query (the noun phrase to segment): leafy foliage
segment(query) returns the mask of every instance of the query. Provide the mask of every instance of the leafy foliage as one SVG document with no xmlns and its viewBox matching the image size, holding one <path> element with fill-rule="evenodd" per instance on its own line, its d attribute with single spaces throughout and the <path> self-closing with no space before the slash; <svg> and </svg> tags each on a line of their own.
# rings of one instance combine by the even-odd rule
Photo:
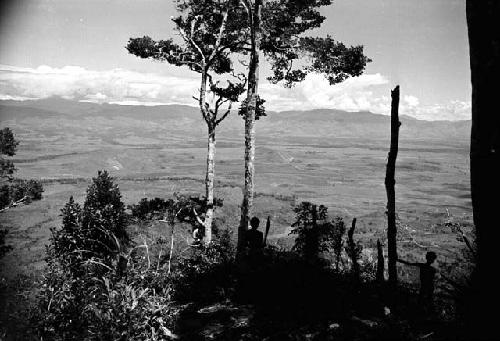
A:
<svg viewBox="0 0 500 341">
<path fill-rule="evenodd" d="M 15 140 L 13 133 L 10 128 L 6 127 L 0 131 L 0 155 L 4 155 L 11 156 L 15 155 L 16 150 L 19 143 L 20 142 Z M 6 177 L 10 179 L 16 170 L 12 161 L 4 158 L 0 156 L 0 178 Z"/>
<path fill-rule="evenodd" d="M 64 269 L 75 275 L 81 272 L 81 266 L 83 262 L 89 258 L 90 254 L 86 252 L 85 237 L 81 225 L 81 221 L 82 211 L 80 205 L 74 201 L 73 197 L 70 197 L 68 202 L 61 211 L 62 215 L 62 228 L 58 230 L 52 228 L 51 231 L 52 235 L 50 241 L 51 243 L 50 248 L 51 256 L 57 259 Z"/>
<path fill-rule="evenodd" d="M 15 173 L 16 169 L 12 161 L 1 158 L 0 159 L 0 177 L 5 177 L 10 178 Z"/>
<path fill-rule="evenodd" d="M 207 209 L 206 197 L 174 193 L 174 198 L 172 199 L 153 198 L 153 199 L 142 198 L 138 204 L 130 205 L 128 207 L 131 211 L 134 218 L 144 221 L 155 219 L 167 218 L 175 216 L 180 222 L 188 222 L 194 225 L 196 221 L 193 210 L 200 214 L 204 214 Z M 214 198 L 214 206 L 215 208 L 223 206 L 223 199 L 218 198 Z"/>
<path fill-rule="evenodd" d="M 237 101 L 239 96 L 244 92 L 246 82 L 241 79 L 241 75 L 235 77 L 233 81 L 227 81 L 227 86 L 221 87 L 212 78 L 211 72 L 220 75 L 231 75 L 234 70 L 231 54 L 244 51 L 245 39 L 245 28 L 238 24 L 237 18 L 245 19 L 233 0 L 223 1 L 180 0 L 175 2 L 178 15 L 172 19 L 182 39 L 183 44 L 177 44 L 171 39 L 156 41 L 147 36 L 136 38 L 130 38 L 126 47 L 129 53 L 144 59 L 151 59 L 169 63 L 176 66 L 187 66 L 190 70 L 201 74 L 210 82 L 210 90 L 218 99 L 212 113 L 213 122 L 215 122 L 218 109 L 221 103 Z M 202 103 L 200 98 L 200 106 L 203 111 L 208 103 Z"/>
<path fill-rule="evenodd" d="M 125 229 L 127 220 L 118 186 L 114 184 L 112 179 L 106 171 L 99 171 L 97 177 L 92 179 L 92 183 L 87 190 L 87 194 L 83 208 L 71 197 L 69 201 L 61 211 L 62 215 L 62 229 L 52 229 L 51 244 L 49 248 L 50 254 L 64 268 L 77 277 L 90 270 L 85 265 L 94 264 L 102 264 L 104 269 L 110 267 L 117 256 L 129 241 L 128 235 Z"/>
<path fill-rule="evenodd" d="M 29 203 L 33 200 L 39 200 L 42 198 L 43 188 L 42 184 L 38 181 L 34 180 L 24 180 L 12 178 L 16 170 L 13 162 L 0 156 L 0 209 L 8 208 L 11 205 L 15 205 L 19 202 Z M 10 156 L 14 156 L 19 142 L 15 140 L 13 133 L 7 126 L 6 128 L 0 130 L 0 154 Z"/>
<path fill-rule="evenodd" d="M 182 302 L 188 302 L 193 301 L 202 303 L 214 302 L 228 298 L 231 294 L 232 282 L 232 273 L 234 254 L 234 248 L 231 243 L 229 231 L 224 230 L 219 237 L 207 246 L 202 245 L 198 248 L 193 249 L 191 254 L 187 257 L 180 258 L 176 266 L 172 277 L 173 293 L 173 298 Z"/>
<path fill-rule="evenodd" d="M 258 120 L 262 117 L 267 116 L 264 105 L 265 101 L 264 99 L 257 95 L 256 101 L 255 118 L 257 120 Z M 245 98 L 242 102 L 239 109 L 238 114 L 244 118 L 246 117 L 248 110 L 252 110 L 251 105 L 248 98 Z"/>
<path fill-rule="evenodd" d="M 6 245 L 5 240 L 6 234 L 7 236 L 8 231 L 7 229 L 3 229 L 1 225 L 0 226 L 0 259 L 4 257 L 6 253 L 12 250 L 12 246 L 8 245 Z"/>
<path fill-rule="evenodd" d="M 168 208 L 174 205 L 173 199 L 166 200 L 161 198 L 156 197 L 155 199 L 142 198 L 138 203 L 133 205 L 129 205 L 128 208 L 131 210 L 132 216 L 140 220 L 145 220 L 158 219 L 163 217 Z"/>
<path fill-rule="evenodd" d="M 85 238 L 88 242 L 85 249 L 98 258 L 107 259 L 120 251 L 122 244 L 130 241 L 125 229 L 127 221 L 127 217 L 125 213 L 125 207 L 121 199 L 121 194 L 118 187 L 106 171 L 99 171 L 97 177 L 92 179 L 92 184 L 88 187 L 85 201 L 83 206 L 81 222 L 82 222 L 82 228 Z"/>
<path fill-rule="evenodd" d="M 0 154 L 11 156 L 15 155 L 16 150 L 19 143 L 19 141 L 16 141 L 13 134 L 12 130 L 8 127 L 6 127 L 1 130 L 0 131 Z"/>
<path fill-rule="evenodd" d="M 86 274 L 78 278 L 73 276 L 57 262 L 51 262 L 45 274 L 44 281 L 39 297 L 38 311 L 35 317 L 39 333 L 43 339 L 60 340 L 167 340 L 171 334 L 172 315 L 169 309 L 168 295 L 164 291 L 152 289 L 147 282 L 160 279 L 164 274 L 156 272 L 152 269 L 138 270 L 132 264 L 126 277 L 118 277 L 111 273 L 105 274 L 101 277 Z"/>
<path fill-rule="evenodd" d="M 14 179 L 0 186 L 0 209 L 8 206 L 18 201 L 22 201 L 25 203 L 29 203 L 34 200 L 39 200 L 42 198 L 42 194 L 44 190 L 42 185 L 39 181 L 33 180 L 28 180 Z"/>
<path fill-rule="evenodd" d="M 319 254 L 333 249 L 337 270 L 343 248 L 343 239 L 346 229 L 342 218 L 336 216 L 333 220 L 328 221 L 327 207 L 321 205 L 318 207 L 309 202 L 303 202 L 293 210 L 296 214 L 296 220 L 291 226 L 295 228 L 290 232 L 297 235 L 293 249 L 307 259 L 313 260 L 318 258 Z"/>
<path fill-rule="evenodd" d="M 285 87 L 291 87 L 293 84 L 304 80 L 308 73 L 315 72 L 324 74 L 331 85 L 341 82 L 350 76 L 359 76 L 363 72 L 365 67 L 371 60 L 363 55 L 363 46 L 346 47 L 343 43 L 335 41 L 329 34 L 326 38 L 318 37 L 313 38 L 302 36 L 306 31 L 320 27 L 325 18 L 318 10 L 323 6 L 331 5 L 331 0 L 306 0 L 300 1 L 279 0 L 266 2 L 262 11 L 263 29 L 263 35 L 261 45 L 261 49 L 271 63 L 273 75 L 267 78 L 273 83 L 284 82 Z"/>
</svg>

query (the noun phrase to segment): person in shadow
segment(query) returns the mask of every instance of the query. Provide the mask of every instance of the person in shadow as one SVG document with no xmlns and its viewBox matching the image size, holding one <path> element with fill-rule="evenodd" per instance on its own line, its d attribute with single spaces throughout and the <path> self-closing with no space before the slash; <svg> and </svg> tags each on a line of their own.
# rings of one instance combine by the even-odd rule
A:
<svg viewBox="0 0 500 341">
<path fill-rule="evenodd" d="M 419 267 L 420 275 L 420 282 L 419 303 L 424 305 L 423 308 L 426 309 L 432 309 L 433 305 L 433 300 L 434 286 L 435 276 L 437 271 L 432 265 L 437 257 L 435 252 L 430 251 L 426 253 L 426 263 L 413 262 L 409 262 L 404 260 L 398 259 L 397 261 L 406 265 Z"/>
<path fill-rule="evenodd" d="M 262 285 L 261 281 L 260 270 L 262 269 L 263 259 L 263 233 L 258 230 L 260 220 L 255 216 L 251 218 L 250 223 L 251 228 L 245 232 L 245 251 L 239 263 L 241 272 L 238 292 L 239 294 L 239 299 L 245 302 L 254 302 L 259 299 L 261 291 L 260 286 Z"/>
<path fill-rule="evenodd" d="M 260 222 L 259 218 L 255 217 L 252 217 L 250 221 L 251 229 L 249 229 L 246 233 L 246 245 L 249 249 L 249 251 L 254 251 L 262 249 L 263 245 L 263 233 L 260 231 L 258 229 Z"/>
</svg>

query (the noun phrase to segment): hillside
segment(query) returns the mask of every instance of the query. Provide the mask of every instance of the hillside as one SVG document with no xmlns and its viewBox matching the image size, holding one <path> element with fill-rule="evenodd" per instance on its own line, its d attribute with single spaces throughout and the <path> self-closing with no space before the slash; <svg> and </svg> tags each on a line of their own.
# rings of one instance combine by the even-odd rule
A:
<svg viewBox="0 0 500 341">
<path fill-rule="evenodd" d="M 180 134 L 185 137 L 196 138 L 205 133 L 205 128 L 200 116 L 199 110 L 195 107 L 176 105 L 154 106 L 125 106 L 121 105 L 85 103 L 55 98 L 41 100 L 20 102 L 12 101 L 0 101 L 0 119 L 3 123 L 8 120 L 21 128 L 42 121 L 46 123 L 55 120 L 69 128 L 73 124 L 83 129 L 92 127 L 92 122 L 121 118 L 119 122 L 113 123 L 121 128 L 128 128 L 129 132 L 141 133 L 145 125 L 161 125 L 162 134 Z M 275 142 L 280 139 L 290 139 L 302 137 L 329 138 L 355 138 L 384 139 L 388 138 L 390 127 L 388 116 L 366 112 L 347 112 L 338 110 L 318 109 L 319 110 L 301 111 L 269 112 L 267 117 L 258 122 L 258 137 Z M 468 143 L 470 131 L 470 121 L 424 121 L 402 116 L 401 139 L 435 139 L 456 144 Z M 233 112 L 220 127 L 220 138 L 231 140 L 242 137 L 243 123 Z M 109 130 L 106 135 L 110 137 L 115 133 Z M 50 125 L 55 129 L 58 124 Z"/>
</svg>

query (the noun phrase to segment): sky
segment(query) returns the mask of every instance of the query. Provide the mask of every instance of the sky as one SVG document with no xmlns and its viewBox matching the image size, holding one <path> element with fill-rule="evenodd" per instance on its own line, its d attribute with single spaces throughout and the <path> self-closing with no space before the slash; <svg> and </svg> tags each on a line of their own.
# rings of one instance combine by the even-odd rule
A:
<svg viewBox="0 0 500 341">
<path fill-rule="evenodd" d="M 174 103 L 192 105 L 196 104 L 192 98 L 199 86 L 199 75 L 167 64 L 137 58 L 126 51 L 125 46 L 129 38 L 148 35 L 155 39 L 165 39 L 176 35 L 170 18 L 175 12 L 172 0 L 9 0 L 0 2 L 0 100 L 27 100 L 55 96 L 82 101 L 104 103 L 153 105 Z M 327 19 L 321 28 L 311 31 L 308 35 L 323 36 L 330 35 L 348 45 L 364 45 L 366 55 L 372 59 L 363 75 L 332 86 L 320 75 L 310 75 L 300 84 L 291 89 L 270 84 L 265 80 L 269 67 L 265 62 L 261 69 L 261 95 L 266 101 L 266 109 L 279 111 L 332 108 L 350 111 L 367 111 L 390 115 L 390 91 L 396 84 L 401 86 L 401 100 L 400 113 L 421 119 L 434 120 L 457 120 L 470 119 L 470 77 L 465 5 L 464 0 L 335 0 L 332 5 L 321 10 Z"/>
</svg>

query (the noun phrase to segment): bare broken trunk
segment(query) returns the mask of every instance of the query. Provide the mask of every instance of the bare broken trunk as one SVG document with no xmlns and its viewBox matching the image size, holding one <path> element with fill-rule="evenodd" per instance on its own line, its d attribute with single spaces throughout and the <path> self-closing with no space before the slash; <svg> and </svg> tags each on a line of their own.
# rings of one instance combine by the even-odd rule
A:
<svg viewBox="0 0 500 341">
<path fill-rule="evenodd" d="M 397 254 L 397 245 L 396 241 L 397 233 L 395 199 L 395 167 L 398 150 L 399 134 L 399 130 L 400 124 L 398 110 L 400 93 L 398 85 L 391 92 L 391 139 L 386 170 L 385 185 L 387 196 L 387 213 L 386 211 L 388 222 L 387 234 L 388 244 L 388 264 L 389 284 L 394 287 L 397 283 L 397 269 L 396 262 L 398 257 Z"/>
</svg>

